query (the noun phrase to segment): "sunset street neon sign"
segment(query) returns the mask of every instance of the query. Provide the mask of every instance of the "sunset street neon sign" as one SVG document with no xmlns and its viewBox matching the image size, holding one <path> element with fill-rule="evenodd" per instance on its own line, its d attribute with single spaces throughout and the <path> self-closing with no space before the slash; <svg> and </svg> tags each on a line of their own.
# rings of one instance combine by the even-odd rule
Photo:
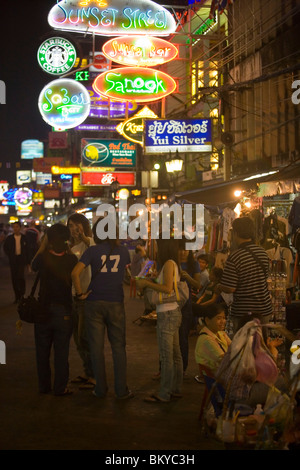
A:
<svg viewBox="0 0 300 470">
<path fill-rule="evenodd" d="M 84 33 L 93 33 L 97 35 L 114 36 L 137 34 L 145 34 L 150 35 L 167 36 L 176 31 L 176 21 L 170 12 L 158 4 L 150 0 L 144 0 L 141 3 L 136 0 L 104 0 L 78 1 L 70 0 L 62 0 L 52 7 L 48 16 L 48 22 L 54 29 Z"/>
<path fill-rule="evenodd" d="M 126 101 L 147 102 L 158 100 L 172 93 L 176 88 L 176 83 L 174 79 L 165 73 L 155 69 L 139 67 L 126 67 L 110 70 L 98 75 L 93 84 L 93 89 L 98 93 L 108 98 Z"/>
<path fill-rule="evenodd" d="M 51 82 L 43 88 L 40 94 L 38 102 L 39 109 L 44 121 L 55 128 L 66 129 L 75 127 L 82 123 L 88 116 L 90 111 L 90 96 L 85 87 L 75 80 L 69 79 L 58 79 Z"/>
<path fill-rule="evenodd" d="M 140 66 L 155 66 L 172 60 L 178 55 L 178 49 L 171 43 L 160 38 L 140 36 L 125 36 L 111 39 L 104 44 L 102 48 L 103 53 L 108 59 L 123 65 Z"/>
</svg>

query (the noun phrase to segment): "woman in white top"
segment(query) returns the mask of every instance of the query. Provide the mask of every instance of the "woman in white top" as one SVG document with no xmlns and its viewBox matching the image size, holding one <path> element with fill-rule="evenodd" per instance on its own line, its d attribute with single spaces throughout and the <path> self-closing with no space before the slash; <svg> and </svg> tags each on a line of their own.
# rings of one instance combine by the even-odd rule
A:
<svg viewBox="0 0 300 470">
<path fill-rule="evenodd" d="M 159 392 L 146 398 L 145 401 L 155 403 L 164 403 L 169 402 L 171 398 L 180 398 L 183 376 L 183 368 L 182 359 L 179 341 L 179 330 L 182 318 L 181 310 L 177 302 L 156 305 L 157 319 L 157 336 L 161 366 L 161 375 Z M 149 287 L 157 291 L 170 294 L 174 289 L 174 277 L 180 279 L 178 264 L 179 245 L 177 240 L 172 239 L 166 240 L 157 240 L 158 256 L 158 264 L 162 267 L 157 279 L 157 283 L 144 279 L 137 281 L 137 288 L 141 289 Z"/>
<path fill-rule="evenodd" d="M 84 302 L 76 300 L 75 290 L 73 285 L 72 292 L 74 297 L 73 308 L 73 321 L 74 327 L 73 332 L 73 336 L 79 355 L 81 358 L 83 363 L 84 375 L 71 380 L 72 383 L 79 383 L 79 389 L 94 389 L 95 383 L 86 331 L 84 319 Z M 79 260 L 89 246 L 96 245 L 92 237 L 92 232 L 89 220 L 82 214 L 75 213 L 68 218 L 67 226 L 69 227 L 71 236 L 70 240 L 72 253 L 74 253 Z M 91 279 L 91 268 L 89 266 L 85 268 L 81 274 L 80 279 L 83 292 L 87 292 Z"/>
</svg>

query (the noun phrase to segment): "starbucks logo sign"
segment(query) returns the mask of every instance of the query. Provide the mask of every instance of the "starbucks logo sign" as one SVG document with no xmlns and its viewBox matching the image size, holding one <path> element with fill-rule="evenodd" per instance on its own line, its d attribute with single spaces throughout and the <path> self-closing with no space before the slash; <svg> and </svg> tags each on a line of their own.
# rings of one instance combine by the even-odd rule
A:
<svg viewBox="0 0 300 470">
<path fill-rule="evenodd" d="M 71 70 L 75 63 L 76 59 L 76 50 L 74 46 L 67 40 L 63 38 L 59 37 L 54 37 L 46 40 L 42 43 L 38 50 L 37 56 L 39 64 L 44 71 L 50 74 L 54 75 L 58 75 L 66 73 Z"/>
</svg>

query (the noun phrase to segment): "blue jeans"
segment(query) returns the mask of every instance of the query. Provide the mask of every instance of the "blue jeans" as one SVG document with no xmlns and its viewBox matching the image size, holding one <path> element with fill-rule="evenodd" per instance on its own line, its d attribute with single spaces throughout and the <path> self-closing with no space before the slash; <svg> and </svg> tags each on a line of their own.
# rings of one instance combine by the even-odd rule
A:
<svg viewBox="0 0 300 470">
<path fill-rule="evenodd" d="M 54 387 L 53 385 L 54 394 L 58 395 L 63 394 L 67 385 L 69 378 L 69 364 L 68 360 L 70 339 L 72 335 L 73 325 L 71 311 L 64 306 L 59 304 L 49 304 L 49 319 L 44 323 L 34 325 L 37 369 L 38 374 L 39 390 L 42 393 L 48 393 L 51 389 L 51 376 L 50 357 L 52 346 L 54 347 Z"/>
<path fill-rule="evenodd" d="M 86 377 L 94 378 L 93 372 L 88 341 L 86 329 L 85 324 L 85 302 L 81 301 L 73 301 L 73 335 L 74 341 L 76 345 L 78 353 L 83 363 L 83 367 Z"/>
<path fill-rule="evenodd" d="M 180 394 L 183 380 L 183 367 L 182 358 L 179 341 L 179 330 L 181 323 L 182 317 L 180 309 L 173 310 L 164 312 L 157 312 L 157 336 L 159 351 L 159 355 L 161 363 L 161 375 L 159 397 L 164 400 L 170 400 L 172 394 Z"/>
<path fill-rule="evenodd" d="M 188 366 L 189 350 L 189 334 L 192 327 L 193 321 L 192 304 L 190 298 L 183 307 L 181 311 L 182 315 L 182 320 L 181 325 L 179 331 L 179 335 L 180 347 L 182 356 L 183 364 L 183 368 L 184 372 L 186 371 Z"/>
<path fill-rule="evenodd" d="M 116 397 L 122 397 L 128 394 L 127 379 L 127 374 L 126 341 L 125 336 L 126 332 L 125 323 L 125 313 L 124 304 L 119 302 L 100 301 L 86 301 L 85 306 L 86 326 L 94 375 L 96 380 L 95 393 L 97 397 L 105 397 L 108 389 L 106 375 L 104 349 L 105 332 L 106 330 L 112 351 L 114 370 L 114 386 Z"/>
</svg>

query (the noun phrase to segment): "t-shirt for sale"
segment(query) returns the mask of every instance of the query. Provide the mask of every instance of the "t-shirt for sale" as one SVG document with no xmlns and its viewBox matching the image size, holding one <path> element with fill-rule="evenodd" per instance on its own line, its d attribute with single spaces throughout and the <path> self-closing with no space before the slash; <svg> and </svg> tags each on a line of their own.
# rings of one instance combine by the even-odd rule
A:
<svg viewBox="0 0 300 470">
<path fill-rule="evenodd" d="M 79 260 L 86 266 L 91 266 L 92 278 L 88 290 L 92 291 L 87 298 L 88 301 L 103 300 L 113 302 L 122 302 L 124 298 L 123 283 L 126 265 L 130 264 L 130 257 L 128 249 L 121 245 L 115 246 L 112 250 L 110 244 L 106 242 L 102 243 L 88 248 L 87 249 Z"/>
</svg>

